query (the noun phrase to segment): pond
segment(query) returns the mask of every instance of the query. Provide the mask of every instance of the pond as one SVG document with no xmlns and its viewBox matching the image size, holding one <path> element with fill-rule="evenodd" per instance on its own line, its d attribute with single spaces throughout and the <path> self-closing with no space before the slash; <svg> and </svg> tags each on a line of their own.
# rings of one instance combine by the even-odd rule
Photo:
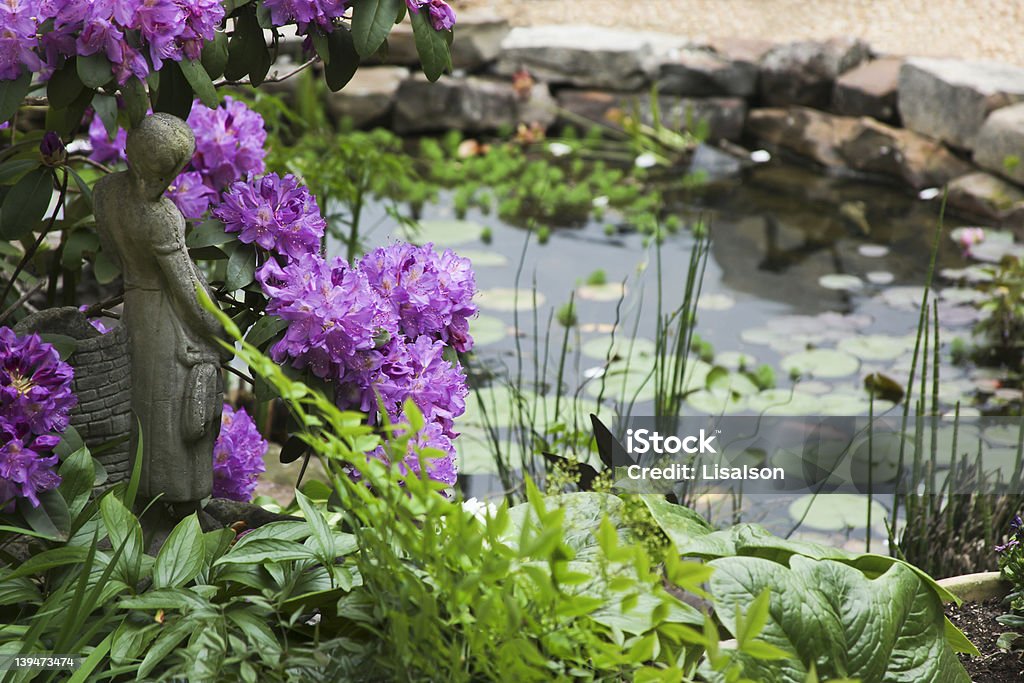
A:
<svg viewBox="0 0 1024 683">
<path fill-rule="evenodd" d="M 828 177 L 804 168 L 774 162 L 753 167 L 742 180 L 709 183 L 702 191 L 662 189 L 669 207 L 685 226 L 708 225 L 710 248 L 697 310 L 696 332 L 702 340 L 691 355 L 685 414 L 867 415 L 870 403 L 863 378 L 878 372 L 905 386 L 911 365 L 920 306 L 938 221 L 937 206 L 889 187 L 849 179 Z M 474 262 L 481 313 L 472 325 L 477 350 L 469 367 L 475 388 L 459 426 L 460 480 L 466 496 L 499 497 L 504 488 L 494 450 L 514 450 L 516 418 L 527 412 L 536 432 L 551 437 L 548 427 L 557 423 L 588 431 L 587 413 L 653 415 L 653 383 L 647 380 L 659 315 L 657 271 L 660 258 L 662 315 L 682 305 L 688 264 L 696 241 L 690 229 L 668 234 L 659 246 L 640 233 L 614 229 L 619 218 L 613 210 L 581 226 L 556 228 L 542 236 L 471 207 L 461 219 L 455 218 L 451 193 L 443 190 L 436 201 L 423 206 L 419 235 L 396 227 L 382 203 L 364 208 L 364 232 L 368 248 L 402 238 L 452 248 Z M 809 502 L 770 496 L 725 497 L 708 494 L 699 501 L 715 522 L 759 521 L 779 534 L 799 528 L 798 535 L 864 548 L 867 502 L 853 495 L 817 501 L 806 515 Z M 943 351 L 939 397 L 946 410 L 962 400 L 965 415 L 978 381 L 990 372 L 953 365 L 947 348 L 954 337 L 969 338 L 977 314 L 963 290 L 938 288 Z M 937 270 L 966 268 L 971 265 L 945 231 L 937 255 Z M 883 540 L 886 496 L 873 502 L 871 536 Z M 702 384 L 713 365 L 733 370 L 728 385 L 706 388 Z M 575 298 L 574 325 L 567 331 L 562 324 L 571 295 Z M 876 399 L 875 414 L 893 408 L 893 403 Z M 342 244 L 335 242 L 331 254 L 345 254 Z M 608 352 L 614 330 L 615 350 Z"/>
</svg>

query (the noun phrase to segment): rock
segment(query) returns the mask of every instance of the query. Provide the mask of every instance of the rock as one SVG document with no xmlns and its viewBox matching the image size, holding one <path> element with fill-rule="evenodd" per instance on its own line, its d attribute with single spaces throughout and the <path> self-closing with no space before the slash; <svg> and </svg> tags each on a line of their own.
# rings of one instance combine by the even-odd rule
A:
<svg viewBox="0 0 1024 683">
<path fill-rule="evenodd" d="M 704 98 L 687 98 L 665 95 L 658 97 L 659 117 L 663 125 L 674 131 L 681 131 L 687 128 L 687 122 L 707 122 L 709 140 L 738 139 L 742 134 L 747 109 L 745 101 L 741 98 L 714 97 Z M 654 119 L 650 95 L 618 92 L 586 90 L 561 90 L 557 96 L 559 106 L 571 115 L 563 118 L 563 124 L 579 126 L 581 118 L 600 124 L 618 127 L 622 117 L 638 110 L 642 121 L 648 125 L 653 125 Z"/>
<path fill-rule="evenodd" d="M 474 72 L 480 70 L 498 57 L 502 42 L 511 30 L 506 19 L 487 9 L 459 10 L 457 20 L 456 36 L 451 45 L 453 69 Z M 388 52 L 384 60 L 388 64 L 412 66 L 420 64 L 411 25 L 407 20 L 393 27 L 388 39 Z"/>
<path fill-rule="evenodd" d="M 725 180 L 740 176 L 744 170 L 750 167 L 752 163 L 747 157 L 743 157 L 707 144 L 699 144 L 695 150 L 690 162 L 689 173 L 702 173 L 707 181 Z"/>
<path fill-rule="evenodd" d="M 852 116 L 868 116 L 882 121 L 895 123 L 897 118 L 897 98 L 899 73 L 904 59 L 895 57 L 887 57 L 864 63 L 839 76 L 835 83 L 833 94 L 833 108 L 837 114 Z"/>
<path fill-rule="evenodd" d="M 697 97 L 716 96 L 730 96 L 747 97 L 755 93 L 758 74 L 756 64 L 745 60 L 734 60 L 709 48 L 685 48 L 673 52 L 658 61 L 656 67 L 658 92 L 662 94 Z"/>
<path fill-rule="evenodd" d="M 976 139 L 973 158 L 977 165 L 1001 175 L 1019 184 L 1024 185 L 1024 102 L 996 110 L 990 114 L 981 128 Z"/>
<path fill-rule="evenodd" d="M 763 40 L 731 37 L 712 38 L 707 45 L 719 54 L 733 61 L 746 63 L 757 67 L 761 60 L 777 44 L 772 42 Z"/>
<path fill-rule="evenodd" d="M 951 208 L 978 218 L 996 221 L 1015 226 L 1024 225 L 1024 190 L 1015 186 L 996 176 L 983 172 L 973 172 L 955 179 L 948 186 L 947 204 Z"/>
<path fill-rule="evenodd" d="M 823 109 L 830 103 L 834 81 L 841 74 L 859 64 L 869 57 L 869 49 L 866 43 L 853 38 L 835 38 L 824 42 L 802 41 L 778 45 L 767 52 L 761 60 L 760 91 L 763 102 L 770 106 L 801 105 Z"/>
<path fill-rule="evenodd" d="M 339 120 L 347 117 L 358 128 L 384 119 L 391 113 L 398 90 L 402 82 L 409 77 L 409 71 L 406 67 L 390 66 L 371 66 L 359 68 L 349 83 L 340 91 L 328 95 L 327 102 L 328 110 L 335 119 Z"/>
<path fill-rule="evenodd" d="M 650 82 L 651 76 L 648 72 L 653 57 L 685 46 L 686 41 L 681 37 L 651 32 L 629 31 L 582 25 L 543 25 L 539 26 L 514 28 L 503 41 L 500 55 L 495 66 L 497 74 L 510 76 L 523 68 L 538 80 L 554 84 L 567 84 L 582 88 L 602 88 L 628 90 L 640 90 Z"/>
<path fill-rule="evenodd" d="M 830 168 L 841 168 L 846 166 L 846 161 L 839 150 L 844 143 L 851 139 L 858 126 L 858 119 L 832 115 L 817 110 L 803 107 L 755 109 L 749 112 L 746 124 L 746 133 L 769 144 L 788 150 Z"/>
<path fill-rule="evenodd" d="M 421 74 L 417 74 L 401 83 L 396 96 L 394 119 L 394 130 L 400 134 L 439 131 L 454 129 L 469 132 L 482 132 L 515 125 L 520 122 L 537 123 L 546 126 L 553 122 L 555 114 L 546 84 L 534 84 L 527 98 L 521 98 L 510 82 L 490 78 L 470 77 L 460 79 L 444 76 L 435 83 L 431 83 Z"/>
<path fill-rule="evenodd" d="M 908 130 L 895 128 L 866 117 L 860 119 L 849 137 L 841 142 L 839 152 L 851 169 L 899 178 L 915 190 L 944 185 L 955 177 L 970 172 L 972 166 L 954 155 L 940 143 Z"/>
<path fill-rule="evenodd" d="M 905 127 L 928 136 L 942 140 L 955 147 L 973 149 L 979 131 L 988 116 L 993 110 L 1024 100 L 1024 68 L 986 61 L 964 61 L 951 59 L 913 58 L 907 60 L 901 68 L 899 79 L 899 110 Z"/>
</svg>

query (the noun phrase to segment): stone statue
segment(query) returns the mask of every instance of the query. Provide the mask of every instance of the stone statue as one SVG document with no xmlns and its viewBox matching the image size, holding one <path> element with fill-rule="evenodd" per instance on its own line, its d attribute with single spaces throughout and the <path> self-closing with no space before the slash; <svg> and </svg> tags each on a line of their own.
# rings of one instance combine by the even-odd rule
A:
<svg viewBox="0 0 1024 683">
<path fill-rule="evenodd" d="M 212 453 L 220 424 L 223 388 L 220 365 L 222 351 L 214 339 L 222 330 L 217 320 L 199 304 L 196 294 L 196 284 L 209 287 L 188 254 L 184 240 L 185 220 L 174 204 L 162 195 L 193 155 L 195 144 L 193 133 L 182 120 L 167 114 L 154 114 L 127 135 L 128 170 L 103 177 L 94 188 L 94 206 L 98 231 L 106 252 L 121 266 L 125 291 L 122 322 L 127 329 L 131 364 L 132 408 L 141 429 L 133 437 L 132 453 L 140 437 L 143 445 L 142 474 L 139 491 L 142 505 L 159 495 L 173 518 L 195 511 L 212 492 Z"/>
</svg>

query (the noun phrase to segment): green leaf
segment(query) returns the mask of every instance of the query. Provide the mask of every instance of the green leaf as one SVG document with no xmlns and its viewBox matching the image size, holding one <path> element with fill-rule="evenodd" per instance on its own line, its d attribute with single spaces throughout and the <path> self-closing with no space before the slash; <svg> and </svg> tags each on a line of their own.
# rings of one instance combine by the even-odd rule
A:
<svg viewBox="0 0 1024 683">
<path fill-rule="evenodd" d="M 274 337 L 280 332 L 286 329 L 289 325 L 288 321 L 282 319 L 272 315 L 265 315 L 258 320 L 247 333 L 245 337 L 246 341 L 256 347 L 260 348 Z"/>
<path fill-rule="evenodd" d="M 133 586 L 138 578 L 137 574 L 141 565 L 143 550 L 143 539 L 141 527 L 137 518 L 114 496 L 108 495 L 103 497 L 100 503 L 101 516 L 112 545 L 115 549 L 123 547 L 124 549 L 118 563 L 118 567 L 125 583 Z"/>
<path fill-rule="evenodd" d="M 66 107 L 51 106 L 47 109 L 45 125 L 47 129 L 58 132 L 61 136 L 66 138 L 75 134 L 81 126 L 82 119 L 86 110 L 90 104 L 95 93 L 93 88 L 83 88 L 73 102 Z"/>
<path fill-rule="evenodd" d="M 450 51 L 451 31 L 436 31 L 430 23 L 427 11 L 422 10 L 417 12 L 410 12 L 410 19 L 413 28 L 415 43 L 424 73 L 431 82 L 436 81 L 446 71 L 451 71 L 451 58 Z"/>
<path fill-rule="evenodd" d="M 10 581 L 23 576 L 34 576 L 57 567 L 80 564 L 85 560 L 88 553 L 88 548 L 77 546 L 63 546 L 41 552 L 30 557 L 19 565 L 10 573 L 3 577 L 3 581 Z"/>
<path fill-rule="evenodd" d="M 124 664 L 138 658 L 152 640 L 158 634 L 159 624 L 155 622 L 147 623 L 139 623 L 126 619 L 114 630 L 110 654 L 113 664 Z"/>
<path fill-rule="evenodd" d="M 336 550 L 332 533 L 319 509 L 299 490 L 295 490 L 295 497 L 303 513 L 313 532 L 313 538 L 320 554 L 320 560 L 326 564 L 332 563 L 336 556 Z"/>
<path fill-rule="evenodd" d="M 66 502 L 71 517 L 74 518 L 78 516 L 88 503 L 95 479 L 95 469 L 91 455 L 87 449 L 82 448 L 78 450 L 60 464 L 59 473 L 62 480 L 58 490 Z"/>
<path fill-rule="evenodd" d="M 330 57 L 330 63 L 325 65 L 324 71 L 325 79 L 329 89 L 333 92 L 341 90 L 351 79 L 358 68 L 360 61 L 359 54 L 356 49 L 352 35 L 349 31 L 339 27 L 330 33 L 327 37 L 328 49 Z"/>
<path fill-rule="evenodd" d="M 228 45 L 228 59 L 224 73 L 225 78 L 231 81 L 238 81 L 248 74 L 252 85 L 257 88 L 263 81 L 271 66 L 271 57 L 265 42 L 263 32 L 252 6 L 248 5 L 242 13 L 236 17 L 235 32 Z"/>
<path fill-rule="evenodd" d="M 363 0 L 355 6 L 353 12 L 351 32 L 357 52 L 363 58 L 373 55 L 386 39 L 394 24 L 400 8 L 404 6 L 404 0 Z"/>
<path fill-rule="evenodd" d="M 45 215 L 53 195 L 53 174 L 49 168 L 41 167 L 28 173 L 12 187 L 4 200 L 0 214 L 0 237 L 9 240 L 19 240 L 29 235 Z"/>
<path fill-rule="evenodd" d="M 78 98 L 84 87 L 82 82 L 78 75 L 75 57 L 67 60 L 63 66 L 54 72 L 47 84 L 47 97 L 49 106 L 61 108 L 69 106 Z"/>
<path fill-rule="evenodd" d="M 257 257 L 255 247 L 237 242 L 228 260 L 225 282 L 225 288 L 229 291 L 234 291 L 242 288 L 253 282 L 255 276 Z"/>
<path fill-rule="evenodd" d="M 11 119 L 17 111 L 30 89 L 32 73 L 25 68 L 18 78 L 12 80 L 0 81 L 0 121 L 6 121 Z"/>
<path fill-rule="evenodd" d="M 213 109 L 220 105 L 220 100 L 211 78 L 200 61 L 185 59 L 178 63 L 183 74 L 195 94 L 206 107 Z"/>
<path fill-rule="evenodd" d="M 202 65 L 211 79 L 216 79 L 222 77 L 228 60 L 228 38 L 226 33 L 222 31 L 217 31 L 213 40 L 205 42 L 201 54 L 201 59 Z"/>
<path fill-rule="evenodd" d="M 110 284 L 120 275 L 121 271 L 120 267 L 107 255 L 105 251 L 101 250 L 95 254 L 93 265 L 93 273 L 98 283 L 102 285 Z"/>
<path fill-rule="evenodd" d="M 70 336 L 54 333 L 45 333 L 38 336 L 42 341 L 51 345 L 57 350 L 62 360 L 67 360 L 74 353 L 77 348 L 78 340 Z"/>
<path fill-rule="evenodd" d="M 133 128 L 139 125 L 145 117 L 150 106 L 149 95 L 142 81 L 133 76 L 121 87 L 121 92 L 125 105 L 125 111 L 128 117 L 129 125 Z"/>
<path fill-rule="evenodd" d="M 324 66 L 328 66 L 330 62 L 330 49 L 327 37 L 324 33 L 317 29 L 312 29 L 309 34 L 315 51 L 322 61 Z"/>
<path fill-rule="evenodd" d="M 68 680 L 68 683 L 86 683 L 90 678 L 97 668 L 101 666 L 110 650 L 113 637 L 113 634 L 108 634 L 89 654 L 74 673 Z"/>
<path fill-rule="evenodd" d="M 33 158 L 29 159 L 15 159 L 9 160 L 0 165 L 0 185 L 10 185 L 15 183 L 28 172 L 41 166 L 40 158 Z"/>
<path fill-rule="evenodd" d="M 180 642 L 190 635 L 197 626 L 194 621 L 182 618 L 169 625 L 165 624 L 164 629 L 148 651 L 136 674 L 136 680 L 147 680 L 149 675 L 158 664 L 177 647 Z"/>
<path fill-rule="evenodd" d="M 104 53 L 99 52 L 92 55 L 77 57 L 76 62 L 77 73 L 83 84 L 89 88 L 95 89 L 105 85 L 112 80 L 112 69 L 111 64 Z"/>
<path fill-rule="evenodd" d="M 744 676 L 757 680 L 771 680 L 783 683 L 803 683 L 809 675 L 808 663 L 817 662 L 817 673 L 825 679 L 849 677 L 866 681 L 939 681 L 968 683 L 968 676 L 945 639 L 943 606 L 931 588 L 906 566 L 893 563 L 885 573 L 871 580 L 850 565 L 828 560 L 816 560 L 794 555 L 786 565 L 754 557 L 724 557 L 709 563 L 716 569 L 709 582 L 718 617 L 728 631 L 738 636 L 737 610 L 745 610 L 765 591 L 770 590 L 768 618 L 760 640 L 789 654 L 788 659 L 767 661 L 739 651 L 737 656 L 743 663 Z M 724 680 L 719 674 L 710 680 Z"/>
<path fill-rule="evenodd" d="M 154 111 L 169 113 L 183 120 L 187 119 L 192 107 L 193 99 L 193 92 L 192 87 L 183 73 L 179 63 L 167 60 L 160 72 L 160 86 L 156 93 L 156 98 L 153 104 Z"/>
<path fill-rule="evenodd" d="M 65 168 L 75 182 L 90 211 L 93 209 L 93 196 L 92 189 L 82 177 L 80 174 L 70 167 L 65 167 Z"/>
<path fill-rule="evenodd" d="M 313 552 L 308 548 L 297 543 L 282 540 L 263 538 L 247 543 L 243 546 L 237 546 L 214 563 L 215 566 L 230 564 L 259 564 L 267 562 L 279 562 L 315 558 Z"/>
<path fill-rule="evenodd" d="M 92 98 L 92 104 L 97 114 L 100 118 L 109 137 L 113 139 L 120 127 L 117 120 L 118 116 L 118 108 L 116 98 L 109 96 L 97 94 Z"/>
<path fill-rule="evenodd" d="M 36 508 L 26 499 L 19 499 L 16 504 L 19 513 L 32 529 L 52 540 L 58 540 L 62 541 L 67 539 L 71 524 L 70 514 L 67 504 L 62 496 L 55 489 L 38 494 L 40 505 Z"/>
<path fill-rule="evenodd" d="M 205 547 L 201 528 L 196 514 L 192 514 L 177 524 L 166 539 L 157 556 L 153 570 L 153 584 L 156 588 L 175 587 L 181 586 L 196 577 L 203 568 Z"/>
<path fill-rule="evenodd" d="M 190 248 L 200 248 L 212 246 L 218 246 L 229 243 L 237 239 L 236 235 L 225 232 L 224 224 L 220 221 L 215 219 L 210 219 L 205 221 L 190 232 L 186 239 L 186 246 Z"/>
</svg>

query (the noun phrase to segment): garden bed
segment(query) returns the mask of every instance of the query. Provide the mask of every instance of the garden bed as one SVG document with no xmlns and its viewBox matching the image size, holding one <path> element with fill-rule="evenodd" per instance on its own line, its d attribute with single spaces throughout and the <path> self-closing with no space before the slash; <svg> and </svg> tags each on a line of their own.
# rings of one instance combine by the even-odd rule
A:
<svg viewBox="0 0 1024 683">
<path fill-rule="evenodd" d="M 965 602 L 959 607 L 948 605 L 946 609 L 946 615 L 975 645 L 982 654 L 976 657 L 960 654 L 961 661 L 973 681 L 984 683 L 1018 682 L 1024 679 L 1024 661 L 1017 654 L 1000 649 L 997 645 L 997 641 L 1006 628 L 995 620 L 1006 611 L 1001 599 L 992 598 L 979 602 Z"/>
</svg>

